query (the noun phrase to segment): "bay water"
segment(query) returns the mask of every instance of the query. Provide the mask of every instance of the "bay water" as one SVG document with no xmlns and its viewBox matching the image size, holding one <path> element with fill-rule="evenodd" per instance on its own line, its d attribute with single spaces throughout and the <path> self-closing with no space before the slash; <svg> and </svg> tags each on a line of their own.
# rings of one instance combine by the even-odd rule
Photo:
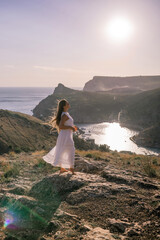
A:
<svg viewBox="0 0 160 240">
<path fill-rule="evenodd" d="M 85 129 L 85 134 L 90 138 L 95 139 L 95 143 L 100 144 L 107 144 L 111 150 L 124 151 L 129 151 L 134 152 L 138 154 L 157 155 L 160 153 L 159 149 L 144 148 L 138 146 L 132 141 L 130 139 L 133 135 L 138 134 L 138 131 L 134 131 L 127 128 L 121 127 L 119 123 L 115 122 L 111 123 L 107 122 L 96 124 L 77 124 L 78 127 Z M 5 109 L 24 113 L 28 114 L 32 116 L 33 114 L 32 110 L 41 100 L 45 98 L 49 95 L 53 93 L 55 88 L 53 87 L 0 87 L 0 109 Z M 82 88 L 74 88 L 72 89 L 82 90 Z"/>
</svg>

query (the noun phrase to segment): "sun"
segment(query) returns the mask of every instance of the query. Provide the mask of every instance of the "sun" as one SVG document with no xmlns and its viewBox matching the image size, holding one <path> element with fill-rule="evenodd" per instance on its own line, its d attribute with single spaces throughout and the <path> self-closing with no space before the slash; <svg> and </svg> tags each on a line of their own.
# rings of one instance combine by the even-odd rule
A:
<svg viewBox="0 0 160 240">
<path fill-rule="evenodd" d="M 112 19 L 111 18 L 108 22 L 105 28 L 105 33 L 110 40 L 116 42 L 124 42 L 128 40 L 129 40 L 132 35 L 134 31 L 134 29 L 133 25 L 127 18 L 121 17 L 116 17 Z"/>
</svg>

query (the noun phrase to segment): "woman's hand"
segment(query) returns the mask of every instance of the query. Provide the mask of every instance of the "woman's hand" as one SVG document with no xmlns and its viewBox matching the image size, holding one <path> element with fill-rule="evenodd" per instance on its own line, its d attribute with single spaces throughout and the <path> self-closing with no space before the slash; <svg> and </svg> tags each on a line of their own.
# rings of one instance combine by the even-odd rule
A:
<svg viewBox="0 0 160 240">
<path fill-rule="evenodd" d="M 74 127 L 76 132 L 78 129 L 78 127 L 75 125 Z"/>
<path fill-rule="evenodd" d="M 71 126 L 70 125 L 70 129 L 74 131 L 75 131 L 75 128 Z"/>
<path fill-rule="evenodd" d="M 70 126 L 71 128 L 74 132 L 77 131 L 77 126 L 71 127 L 73 126 Z"/>
</svg>

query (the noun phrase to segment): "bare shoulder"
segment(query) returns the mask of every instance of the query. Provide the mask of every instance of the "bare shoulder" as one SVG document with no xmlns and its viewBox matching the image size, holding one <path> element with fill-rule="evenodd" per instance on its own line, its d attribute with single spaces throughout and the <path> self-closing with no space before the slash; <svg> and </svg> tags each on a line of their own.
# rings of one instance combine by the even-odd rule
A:
<svg viewBox="0 0 160 240">
<path fill-rule="evenodd" d="M 63 120 L 68 120 L 70 118 L 67 116 L 68 115 L 64 113 L 61 118 L 62 120 L 65 119 Z"/>
</svg>

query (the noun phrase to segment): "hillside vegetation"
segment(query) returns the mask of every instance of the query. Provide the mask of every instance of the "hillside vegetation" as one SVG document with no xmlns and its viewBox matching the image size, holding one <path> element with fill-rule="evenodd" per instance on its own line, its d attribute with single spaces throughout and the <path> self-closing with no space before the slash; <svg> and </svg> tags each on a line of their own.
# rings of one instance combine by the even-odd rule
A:
<svg viewBox="0 0 160 240">
<path fill-rule="evenodd" d="M 56 136 L 50 134 L 50 127 L 46 125 L 44 125 L 43 121 L 27 114 L 23 114 L 23 113 L 0 109 L 0 154 L 11 151 L 19 152 L 24 151 L 28 152 L 29 151 L 39 150 L 44 149 L 48 149 L 55 144 L 56 138 Z"/>
<path fill-rule="evenodd" d="M 133 96 L 128 97 L 126 106 L 125 106 L 124 110 L 121 115 L 120 120 L 120 122 L 127 125 L 127 124 L 134 125 L 138 125 L 144 128 L 150 127 L 160 122 L 160 88 L 159 88 L 157 89 L 156 89 L 137 94 Z"/>
<path fill-rule="evenodd" d="M 64 98 L 69 101 L 71 107 L 69 111 L 73 118 L 75 123 L 94 123 L 106 121 L 117 121 L 119 112 L 124 104 L 124 97 L 115 98 L 111 94 L 87 92 L 75 90 L 68 88 L 61 84 L 58 84 L 58 87 L 56 87 L 54 93 L 50 95 L 41 101 L 33 110 L 33 116 L 45 121 L 49 119 L 50 115 L 51 117 L 57 105 L 57 100 Z"/>
</svg>

